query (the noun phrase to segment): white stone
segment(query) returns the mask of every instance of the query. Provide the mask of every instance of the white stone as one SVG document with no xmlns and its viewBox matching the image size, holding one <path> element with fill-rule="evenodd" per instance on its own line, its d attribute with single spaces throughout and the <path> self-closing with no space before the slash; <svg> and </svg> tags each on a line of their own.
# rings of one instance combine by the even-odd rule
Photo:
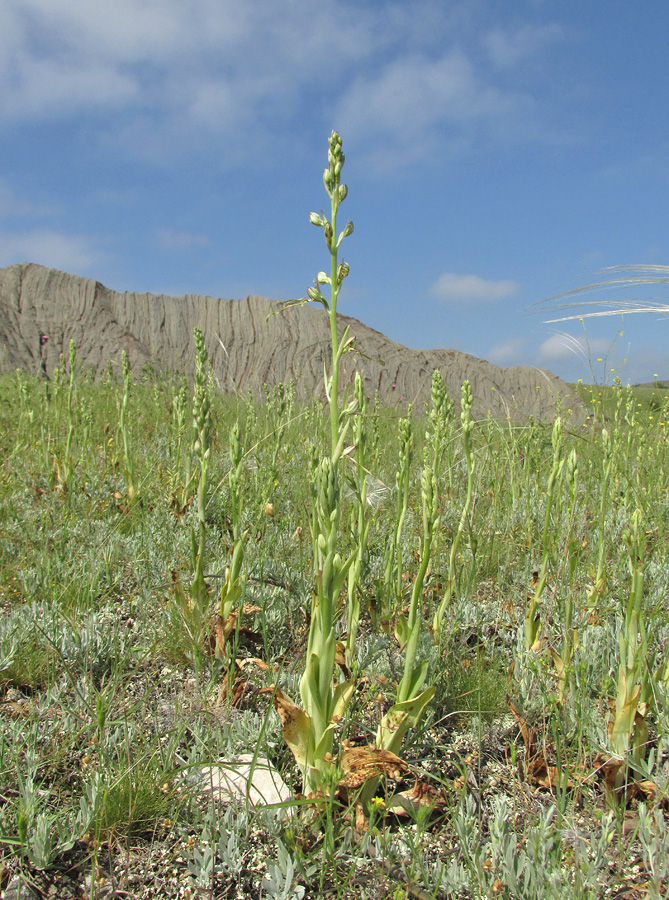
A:
<svg viewBox="0 0 669 900">
<path fill-rule="evenodd" d="M 242 754 L 230 761 L 220 761 L 217 765 L 207 766 L 192 770 L 197 776 L 203 793 L 211 793 L 215 798 L 228 803 L 235 802 L 244 804 L 248 801 L 252 807 L 268 806 L 289 801 L 292 795 L 290 790 L 274 767 L 265 757 L 258 756 L 253 764 L 254 754 Z"/>
</svg>

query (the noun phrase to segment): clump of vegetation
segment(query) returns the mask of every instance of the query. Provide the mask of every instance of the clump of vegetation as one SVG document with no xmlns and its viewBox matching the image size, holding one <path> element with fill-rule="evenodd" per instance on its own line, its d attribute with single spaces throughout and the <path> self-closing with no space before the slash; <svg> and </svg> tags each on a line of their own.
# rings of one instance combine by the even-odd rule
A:
<svg viewBox="0 0 669 900">
<path fill-rule="evenodd" d="M 464 384 L 458 409 L 436 373 L 429 406 L 400 416 L 365 398 L 360 377 L 342 398 L 338 363 L 354 346 L 338 328 L 335 303 L 349 268 L 337 255 L 350 223 L 337 233 L 336 214 L 345 197 L 341 139 L 331 135 L 325 183 L 332 209 L 309 218 L 324 231 L 331 263 L 308 293 L 330 316 L 333 349 L 325 402 L 298 406 L 290 386 L 268 392 L 264 402 L 212 391 L 205 335 L 198 333 L 193 393 L 179 381 L 122 366 L 123 379 L 94 382 L 74 364 L 55 386 L 20 373 L 0 378 L 0 862 L 0 889 L 17 880 L 57 896 L 235 896 L 371 898 L 608 897 L 622 889 L 656 898 L 667 896 L 669 749 L 667 418 L 662 409 L 640 406 L 635 389 L 613 385 L 611 402 L 575 433 L 566 420 L 522 425 L 471 419 L 472 386 Z M 229 806 L 213 789 L 214 772 L 242 755 L 271 767 L 289 787 L 278 804 Z"/>
</svg>

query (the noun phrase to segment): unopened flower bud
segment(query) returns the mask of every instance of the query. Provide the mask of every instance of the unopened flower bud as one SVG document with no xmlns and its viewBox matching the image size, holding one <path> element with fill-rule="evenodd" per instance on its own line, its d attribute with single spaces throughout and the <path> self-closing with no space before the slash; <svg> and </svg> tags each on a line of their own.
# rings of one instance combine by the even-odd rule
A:
<svg viewBox="0 0 669 900">
<path fill-rule="evenodd" d="M 324 225 L 324 230 L 326 242 L 330 245 L 333 235 L 333 231 L 331 223 L 327 220 Z"/>
<path fill-rule="evenodd" d="M 311 212 L 309 216 L 309 220 L 313 225 L 317 226 L 322 227 L 324 223 L 323 218 L 319 214 L 315 212 Z"/>
<path fill-rule="evenodd" d="M 343 236 L 346 237 L 350 236 L 353 232 L 354 230 L 354 226 L 352 221 L 347 221 L 347 223 L 345 227 L 343 232 Z"/>
<path fill-rule="evenodd" d="M 307 292 L 309 299 L 316 301 L 320 301 L 322 296 L 320 291 L 318 287 L 310 286 L 307 288 Z"/>
<path fill-rule="evenodd" d="M 339 177 L 342 168 L 343 154 L 342 154 L 340 158 L 335 164 L 334 169 L 334 173 L 335 177 Z"/>
<path fill-rule="evenodd" d="M 340 282 L 349 275 L 349 265 L 343 260 L 339 265 L 337 269 L 337 277 L 339 282 Z"/>
<path fill-rule="evenodd" d="M 340 203 L 346 198 L 348 191 L 347 184 L 340 184 L 338 188 L 338 198 Z"/>
<path fill-rule="evenodd" d="M 332 175 L 329 168 L 324 169 L 323 180 L 325 184 L 327 188 L 328 187 L 332 180 Z"/>
</svg>

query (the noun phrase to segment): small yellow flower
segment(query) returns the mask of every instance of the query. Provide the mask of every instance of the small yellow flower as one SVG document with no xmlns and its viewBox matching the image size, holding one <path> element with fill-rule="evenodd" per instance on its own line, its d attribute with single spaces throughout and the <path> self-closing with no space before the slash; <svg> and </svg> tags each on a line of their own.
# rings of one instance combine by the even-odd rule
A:
<svg viewBox="0 0 669 900">
<path fill-rule="evenodd" d="M 597 362 L 602 362 L 603 360 L 600 356 L 598 359 L 597 357 Z"/>
</svg>

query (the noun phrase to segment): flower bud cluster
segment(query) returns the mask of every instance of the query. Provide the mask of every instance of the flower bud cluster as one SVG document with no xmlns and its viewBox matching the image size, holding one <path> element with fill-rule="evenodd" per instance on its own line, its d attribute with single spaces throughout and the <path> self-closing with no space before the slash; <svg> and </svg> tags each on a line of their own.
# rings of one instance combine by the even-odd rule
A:
<svg viewBox="0 0 669 900">
<path fill-rule="evenodd" d="M 443 376 L 439 369 L 435 369 L 433 373 L 431 391 L 431 397 L 433 409 L 437 414 L 443 413 L 447 397 L 447 392 Z"/>
<path fill-rule="evenodd" d="M 233 470 L 236 470 L 242 459 L 241 430 L 238 422 L 235 422 L 230 431 L 229 440 L 230 463 Z"/>
<path fill-rule="evenodd" d="M 406 465 L 410 467 L 413 453 L 413 443 L 412 424 L 410 414 L 405 418 L 399 420 L 399 440 L 400 446 L 399 450 L 400 466 L 402 468 Z"/>
<path fill-rule="evenodd" d="M 334 260 L 342 240 L 353 233 L 353 223 L 347 220 L 345 228 L 335 237 L 336 212 L 340 204 L 347 197 L 348 189 L 345 184 L 340 183 L 340 176 L 345 159 L 342 149 L 341 137 L 333 131 L 329 139 L 328 160 L 328 167 L 324 172 L 323 179 L 326 190 L 331 199 L 332 217 L 331 222 L 324 213 L 310 212 L 309 219 L 312 225 L 324 228 L 324 237 L 329 250 Z M 348 264 L 343 263 L 336 269 L 336 283 L 332 285 L 332 279 L 320 272 L 316 279 L 316 285 L 331 284 L 333 288 L 333 293 L 337 293 L 340 282 L 349 274 Z M 310 287 L 307 292 L 309 299 L 318 301 L 328 308 L 327 304 L 321 294 Z"/>
<path fill-rule="evenodd" d="M 201 331 L 197 326 L 194 330 L 196 349 L 195 383 L 193 399 L 193 448 L 196 454 L 202 458 L 208 455 L 211 426 L 211 406 L 208 387 L 206 370 L 208 358 L 203 336 Z"/>
<path fill-rule="evenodd" d="M 427 465 L 423 470 L 421 476 L 421 490 L 424 524 L 427 529 L 437 514 L 437 493 L 435 477 L 431 468 Z"/>
<path fill-rule="evenodd" d="M 363 379 L 360 371 L 356 371 L 354 383 L 354 398 L 357 414 L 355 422 L 355 442 L 359 456 L 363 457 L 367 442 L 367 430 L 365 426 L 365 419 L 367 402 L 365 396 Z"/>
<path fill-rule="evenodd" d="M 474 424 L 471 418 L 472 396 L 470 381 L 466 380 L 462 383 L 461 396 L 461 411 L 460 416 L 464 436 L 467 437 L 473 432 Z"/>
<path fill-rule="evenodd" d="M 336 469 L 330 457 L 326 456 L 320 462 L 315 474 L 318 503 L 321 514 L 326 520 L 331 518 L 332 514 L 337 511 L 339 499 L 339 493 Z"/>
</svg>

